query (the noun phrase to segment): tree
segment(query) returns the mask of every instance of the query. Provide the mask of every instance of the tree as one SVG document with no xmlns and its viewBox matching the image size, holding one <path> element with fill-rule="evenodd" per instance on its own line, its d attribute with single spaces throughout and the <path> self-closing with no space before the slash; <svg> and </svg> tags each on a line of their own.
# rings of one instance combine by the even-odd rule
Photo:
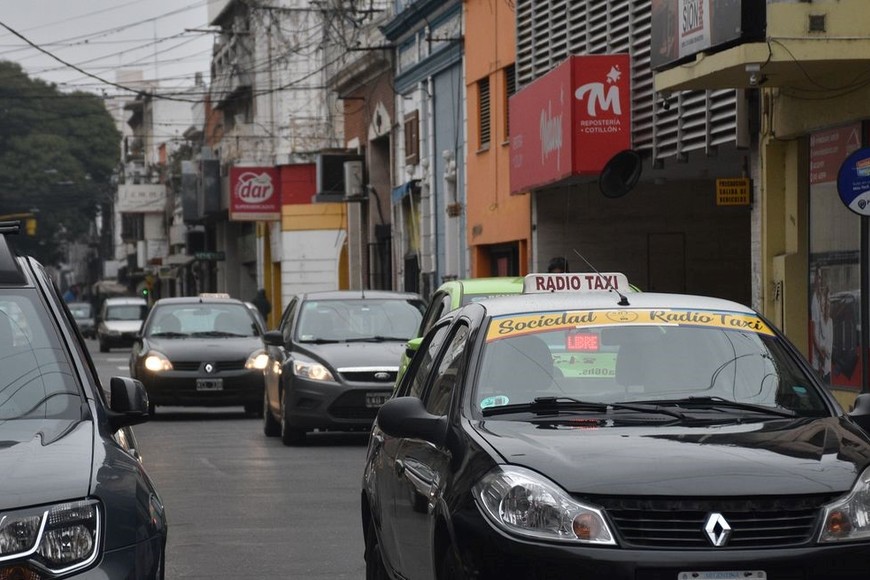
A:
<svg viewBox="0 0 870 580">
<path fill-rule="evenodd" d="M 56 264 L 62 257 L 62 241 L 80 239 L 88 234 L 101 204 L 110 190 L 112 176 L 120 158 L 120 135 L 111 116 L 98 95 L 85 92 L 63 93 L 54 85 L 30 78 L 17 63 L 0 61 L 0 214 L 16 213 L 37 210 L 38 229 L 35 237 L 20 236 L 14 243 L 19 252 L 32 254 L 46 264 Z"/>
</svg>

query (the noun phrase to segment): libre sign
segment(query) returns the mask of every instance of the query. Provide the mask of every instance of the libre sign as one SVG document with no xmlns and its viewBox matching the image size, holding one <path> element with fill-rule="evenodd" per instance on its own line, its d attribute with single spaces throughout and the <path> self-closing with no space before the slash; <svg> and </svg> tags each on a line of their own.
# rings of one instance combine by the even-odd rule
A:
<svg viewBox="0 0 870 580">
<path fill-rule="evenodd" d="M 511 97 L 509 102 L 510 116 L 511 163 L 510 167 L 511 193 L 521 193 L 574 176 L 593 176 L 599 174 L 611 156 L 631 147 L 630 59 L 628 54 L 573 56 Z"/>
<path fill-rule="evenodd" d="M 280 219 L 281 213 L 281 199 L 279 186 L 278 171 L 276 167 L 230 167 L 230 219 L 234 221 L 267 221 Z"/>
</svg>

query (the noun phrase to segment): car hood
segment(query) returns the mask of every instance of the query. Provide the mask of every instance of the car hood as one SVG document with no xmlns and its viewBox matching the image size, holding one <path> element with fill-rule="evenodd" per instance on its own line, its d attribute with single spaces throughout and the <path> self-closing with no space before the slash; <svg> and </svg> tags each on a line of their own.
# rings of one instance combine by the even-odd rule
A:
<svg viewBox="0 0 870 580">
<path fill-rule="evenodd" d="M 404 351 L 406 341 L 393 341 L 389 342 L 360 342 L 317 344 L 299 343 L 296 350 L 300 353 L 315 359 L 327 366 L 334 368 L 361 367 L 398 368 L 401 356 Z"/>
<path fill-rule="evenodd" d="M 5 510 L 66 500 L 87 497 L 90 489 L 93 454 L 94 426 L 90 420 L 46 420 L 11 420 L 0 423 L 0 492 L 0 510 Z"/>
<path fill-rule="evenodd" d="M 102 321 L 102 323 L 107 330 L 121 332 L 138 332 L 142 325 L 142 321 L 114 320 Z"/>
<path fill-rule="evenodd" d="M 831 493 L 850 489 L 859 473 L 870 461 L 870 443 L 866 434 L 844 419 L 824 419 L 778 420 L 766 422 L 697 427 L 653 426 L 608 427 L 606 423 L 588 422 L 536 424 L 522 421 L 488 420 L 475 423 L 475 429 L 502 457 L 505 462 L 526 467 L 542 473 L 572 493 L 612 495 L 750 495 Z"/>
<path fill-rule="evenodd" d="M 142 352 L 147 352 L 150 348 L 159 351 L 176 361 L 188 361 L 233 360 L 245 358 L 258 349 L 265 349 L 261 337 L 189 338 L 149 338 Z"/>
</svg>

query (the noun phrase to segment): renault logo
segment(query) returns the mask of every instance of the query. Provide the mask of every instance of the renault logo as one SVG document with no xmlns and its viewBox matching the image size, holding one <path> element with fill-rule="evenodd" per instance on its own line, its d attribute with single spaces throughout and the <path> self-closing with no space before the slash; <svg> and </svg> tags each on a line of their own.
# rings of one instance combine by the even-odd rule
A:
<svg viewBox="0 0 870 580">
<path fill-rule="evenodd" d="M 210 373 L 214 372 L 215 368 L 213 364 L 211 363 L 206 363 L 204 367 L 204 369 L 206 373 Z"/>
<path fill-rule="evenodd" d="M 712 513 L 707 518 L 704 529 L 710 542 L 717 547 L 725 546 L 731 534 L 731 526 L 721 513 Z"/>
</svg>

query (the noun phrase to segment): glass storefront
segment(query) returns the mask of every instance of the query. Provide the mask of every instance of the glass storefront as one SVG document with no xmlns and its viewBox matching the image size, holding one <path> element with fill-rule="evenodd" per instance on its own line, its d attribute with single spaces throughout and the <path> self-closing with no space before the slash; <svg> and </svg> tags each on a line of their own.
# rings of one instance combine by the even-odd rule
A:
<svg viewBox="0 0 870 580">
<path fill-rule="evenodd" d="M 862 145 L 862 131 L 860 122 L 846 126 L 814 133 L 810 137 L 809 212 L 809 309 L 808 350 L 810 362 L 819 375 L 831 386 L 859 390 L 861 383 L 860 288 L 860 217 L 846 208 L 839 198 L 837 190 L 837 175 L 840 166 L 847 156 Z"/>
</svg>

